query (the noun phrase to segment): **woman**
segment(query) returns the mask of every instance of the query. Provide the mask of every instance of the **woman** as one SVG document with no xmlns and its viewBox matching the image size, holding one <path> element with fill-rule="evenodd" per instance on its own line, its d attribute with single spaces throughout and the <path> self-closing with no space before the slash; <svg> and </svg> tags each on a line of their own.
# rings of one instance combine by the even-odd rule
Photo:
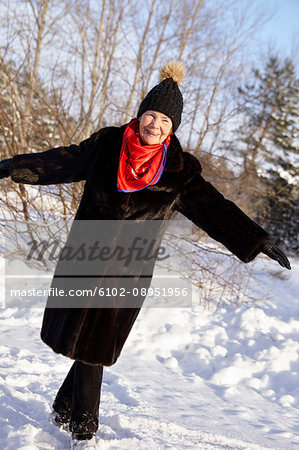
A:
<svg viewBox="0 0 299 450">
<path fill-rule="evenodd" d="M 191 154 L 183 152 L 175 133 L 180 124 L 183 105 L 183 99 L 178 86 L 184 77 L 184 67 L 179 63 L 171 61 L 160 70 L 160 81 L 141 102 L 136 118 L 124 126 L 103 128 L 79 145 L 51 149 L 41 153 L 19 155 L 0 163 L 0 177 L 11 176 L 16 183 L 47 184 L 64 183 L 85 180 L 85 188 L 74 222 L 95 220 L 100 221 L 113 220 L 164 221 L 170 219 L 173 213 L 179 211 L 214 239 L 220 242 L 243 262 L 250 262 L 262 251 L 282 266 L 290 269 L 289 261 L 280 249 L 270 242 L 268 234 L 240 210 L 235 204 L 228 200 L 201 176 L 200 162 Z M 98 414 L 103 366 L 115 364 L 145 298 L 141 298 L 135 307 L 122 307 L 117 304 L 112 308 L 76 308 L 54 307 L 58 305 L 50 298 L 45 311 L 41 333 L 42 340 L 55 351 L 71 358 L 75 361 L 57 395 L 53 405 L 55 420 L 59 425 L 68 424 L 74 440 L 81 441 L 92 439 L 98 428 Z M 162 239 L 163 227 L 158 227 L 155 233 L 158 244 Z M 53 286 L 60 283 L 59 263 L 53 281 Z M 131 282 L 140 286 L 141 277 L 137 275 Z"/>
</svg>

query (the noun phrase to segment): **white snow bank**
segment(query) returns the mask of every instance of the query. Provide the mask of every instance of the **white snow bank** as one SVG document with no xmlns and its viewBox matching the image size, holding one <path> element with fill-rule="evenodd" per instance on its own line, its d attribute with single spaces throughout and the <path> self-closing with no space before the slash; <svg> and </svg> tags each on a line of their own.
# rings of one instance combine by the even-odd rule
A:
<svg viewBox="0 0 299 450">
<path fill-rule="evenodd" d="M 215 312 L 205 310 L 201 307 L 168 309 L 150 308 L 142 310 L 118 362 L 110 368 L 105 369 L 100 414 L 101 425 L 97 435 L 98 447 L 102 449 L 260 449 L 265 448 L 293 449 L 299 447 L 299 300 L 299 260 L 292 260 L 292 272 L 282 271 L 274 262 L 260 259 L 253 267 L 258 279 L 252 288 L 265 293 L 264 299 L 248 306 L 226 306 Z M 40 341 L 39 334 L 42 317 L 42 309 L 7 308 L 0 311 L 1 350 L 0 391 L 1 400 L 0 413 L 2 424 L 0 431 L 0 447 L 4 449 L 56 449 L 69 448 L 69 434 L 49 424 L 49 415 L 54 396 L 71 364 L 70 360 L 55 354 Z M 0 258 L 2 278 L 0 285 L 3 300 L 3 262 Z"/>
</svg>

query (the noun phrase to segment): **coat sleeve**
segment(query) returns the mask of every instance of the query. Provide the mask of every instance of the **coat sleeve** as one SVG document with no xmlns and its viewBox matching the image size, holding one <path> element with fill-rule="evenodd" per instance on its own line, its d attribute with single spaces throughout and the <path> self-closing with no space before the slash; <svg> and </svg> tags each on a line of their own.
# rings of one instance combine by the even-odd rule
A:
<svg viewBox="0 0 299 450">
<path fill-rule="evenodd" d="M 78 145 L 72 145 L 65 147 L 59 147 L 50 149 L 39 153 L 23 154 L 14 156 L 12 161 L 11 176 L 12 180 L 18 183 L 37 185 L 43 185 L 67 183 L 86 180 L 89 171 L 90 163 L 97 147 L 98 141 L 105 129 L 102 129 L 87 139 L 83 141 Z"/>
<path fill-rule="evenodd" d="M 240 208 L 231 201 L 227 199 L 211 184 L 203 179 L 201 172 L 201 167 L 199 161 L 192 155 L 184 153 L 184 177 L 183 188 L 177 206 L 177 210 L 206 232 L 210 237 L 221 243 L 234 254 L 243 262 L 249 262 L 255 258 L 259 252 L 258 248 L 261 243 L 269 239 L 268 233 L 262 228 L 248 217 Z"/>
</svg>

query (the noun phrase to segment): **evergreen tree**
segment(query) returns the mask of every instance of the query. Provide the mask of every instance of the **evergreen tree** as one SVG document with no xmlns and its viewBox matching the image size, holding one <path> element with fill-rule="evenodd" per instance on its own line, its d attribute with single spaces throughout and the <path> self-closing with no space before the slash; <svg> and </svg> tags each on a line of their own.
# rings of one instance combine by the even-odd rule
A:
<svg viewBox="0 0 299 450">
<path fill-rule="evenodd" d="M 240 151 L 244 160 L 244 168 L 255 170 L 260 167 L 273 169 L 281 161 L 291 161 L 299 152 L 298 140 L 299 108 L 299 83 L 293 63 L 288 59 L 281 63 L 277 57 L 270 57 L 263 71 L 257 69 L 253 70 L 253 83 L 239 89 L 243 105 L 242 110 L 245 114 L 245 122 L 242 126 L 242 147 Z"/>
<path fill-rule="evenodd" d="M 298 229 L 299 231 L 299 188 L 298 184 L 290 183 L 279 175 L 278 171 L 270 171 L 267 177 L 264 177 L 262 181 L 264 186 L 268 192 L 268 194 L 264 200 L 263 206 L 258 212 L 260 217 L 264 217 L 264 225 L 269 233 L 274 236 L 277 244 L 289 249 L 289 250 L 293 250 L 294 254 L 299 254 Z"/>
<path fill-rule="evenodd" d="M 244 120 L 241 126 L 235 133 L 236 140 L 230 147 L 242 157 L 244 172 L 243 181 L 247 188 L 254 186 L 256 191 L 250 193 L 250 207 L 255 212 L 257 220 L 261 221 L 276 236 L 276 241 L 281 243 L 285 242 L 288 247 L 298 250 L 297 240 L 299 219 L 298 204 L 298 196 L 299 164 L 298 158 L 299 150 L 299 136 L 298 132 L 299 120 L 299 81 L 293 63 L 288 58 L 282 62 L 276 57 L 271 56 L 265 65 L 263 70 L 253 69 L 253 81 L 239 89 L 240 101 L 240 107 Z"/>
</svg>

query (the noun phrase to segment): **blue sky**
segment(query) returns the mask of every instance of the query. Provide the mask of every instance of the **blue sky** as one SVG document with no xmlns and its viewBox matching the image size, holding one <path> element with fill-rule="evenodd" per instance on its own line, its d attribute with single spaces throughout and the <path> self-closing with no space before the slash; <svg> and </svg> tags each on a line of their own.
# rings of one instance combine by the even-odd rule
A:
<svg viewBox="0 0 299 450">
<path fill-rule="evenodd" d="M 260 4 L 264 4 L 264 7 L 274 12 L 273 18 L 265 26 L 265 37 L 271 41 L 280 52 L 286 56 L 290 56 L 294 39 L 297 34 L 297 42 L 299 42 L 299 0 L 255 0 Z"/>
</svg>

